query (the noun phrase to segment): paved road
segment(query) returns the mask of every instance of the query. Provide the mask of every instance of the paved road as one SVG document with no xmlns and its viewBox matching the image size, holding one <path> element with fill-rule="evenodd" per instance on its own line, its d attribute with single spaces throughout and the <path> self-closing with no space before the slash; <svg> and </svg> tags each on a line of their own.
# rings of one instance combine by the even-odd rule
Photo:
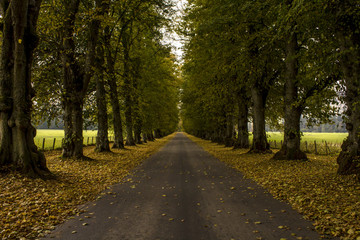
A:
<svg viewBox="0 0 360 240">
<path fill-rule="evenodd" d="M 222 163 L 204 151 L 183 134 L 179 132 L 163 149 L 144 162 L 134 173 L 130 181 L 115 185 L 100 199 L 85 205 L 86 212 L 72 219 L 57 227 L 46 239 L 85 239 L 117 239 L 121 240 L 150 239 L 207 240 L 214 239 L 229 240 L 278 239 L 320 239 L 319 235 L 313 231 L 311 223 L 306 221 L 286 204 L 274 199 L 262 188 L 250 180 L 244 179 L 243 175 Z"/>
</svg>

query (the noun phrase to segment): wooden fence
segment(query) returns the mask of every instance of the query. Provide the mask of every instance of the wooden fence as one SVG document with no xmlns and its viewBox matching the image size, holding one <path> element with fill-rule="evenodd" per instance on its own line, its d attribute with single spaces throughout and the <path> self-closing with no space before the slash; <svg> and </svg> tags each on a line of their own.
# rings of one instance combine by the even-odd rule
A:
<svg viewBox="0 0 360 240">
<path fill-rule="evenodd" d="M 339 154 L 341 151 L 341 147 L 342 143 L 336 143 L 328 142 L 324 140 L 320 141 L 309 142 L 307 141 L 301 142 L 301 150 L 307 153 L 312 153 L 320 155 L 324 155 Z M 275 149 L 279 149 L 282 145 L 283 141 L 270 140 L 269 143 L 271 148 Z"/>
<path fill-rule="evenodd" d="M 40 138 L 35 140 L 35 143 L 39 149 L 44 151 L 49 150 L 61 149 L 64 141 L 64 138 Z M 96 144 L 97 139 L 98 138 L 94 136 L 92 137 L 87 137 L 83 138 L 83 142 L 84 146 L 91 146 Z M 109 136 L 109 142 L 111 142 L 115 139 L 114 138 L 113 136 Z"/>
</svg>

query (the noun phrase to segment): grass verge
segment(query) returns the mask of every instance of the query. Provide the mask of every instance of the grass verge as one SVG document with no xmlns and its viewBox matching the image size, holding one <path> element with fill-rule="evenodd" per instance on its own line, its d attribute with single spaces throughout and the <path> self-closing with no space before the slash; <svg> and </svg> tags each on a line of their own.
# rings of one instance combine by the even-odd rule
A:
<svg viewBox="0 0 360 240">
<path fill-rule="evenodd" d="M 297 161 L 282 161 L 270 160 L 273 154 L 246 154 L 247 150 L 233 150 L 217 144 L 188 135 L 187 136 L 207 151 L 220 160 L 243 173 L 248 178 L 252 179 L 265 188 L 276 198 L 290 203 L 294 209 L 303 214 L 305 218 L 313 221 L 316 230 L 322 234 L 326 234 L 339 237 L 343 239 L 353 239 L 360 240 L 360 183 L 356 180 L 355 176 L 340 176 L 336 174 L 337 166 L 336 157 L 332 156 L 321 156 L 308 154 L 309 162 Z"/>
<path fill-rule="evenodd" d="M 169 141 L 175 134 L 169 136 L 146 144 L 130 147 L 126 147 L 126 150 L 118 150 L 114 149 L 111 153 L 94 153 L 94 147 L 88 147 L 84 148 L 84 155 L 94 160 L 88 161 L 61 160 L 58 156 L 62 153 L 59 151 L 50 151 L 45 153 L 49 169 L 57 176 L 56 180 L 27 179 L 16 173 L 5 174 L 0 172 L 0 239 L 34 239 L 40 237 L 70 216 L 79 212 L 78 206 L 94 199 L 104 190 L 109 186 L 124 180 L 127 175 L 144 160 L 157 151 Z"/>
</svg>

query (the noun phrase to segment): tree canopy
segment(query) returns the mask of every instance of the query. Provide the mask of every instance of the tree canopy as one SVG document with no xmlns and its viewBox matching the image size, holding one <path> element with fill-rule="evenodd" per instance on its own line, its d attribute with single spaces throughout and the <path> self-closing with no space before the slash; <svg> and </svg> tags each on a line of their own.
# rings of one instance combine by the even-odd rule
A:
<svg viewBox="0 0 360 240">
<path fill-rule="evenodd" d="M 179 112 L 183 128 L 189 133 L 237 148 L 250 148 L 250 153 L 271 152 L 266 133 L 267 127 L 280 129 L 285 133 L 281 150 L 274 155 L 274 159 L 307 160 L 306 154 L 300 150 L 301 130 L 305 123 L 309 125 L 329 123 L 339 115 L 343 116 L 349 136 L 345 142 L 338 160 L 340 174 L 358 173 L 359 137 L 360 125 L 358 63 L 359 59 L 359 5 L 355 0 L 306 2 L 301 0 L 280 1 L 276 0 L 253 1 L 219 0 L 189 0 L 185 14 L 179 26 L 174 25 L 175 2 L 168 0 L 114 0 L 18 1 L 2 0 L 0 13 L 2 36 L 1 40 L 0 117 L 0 166 L 9 165 L 35 176 L 48 174 L 44 158 L 33 143 L 35 132 L 32 124 L 47 122 L 62 122 L 65 130 L 62 157 L 83 159 L 83 141 L 82 130 L 89 125 L 95 126 L 98 130 L 96 151 L 110 151 L 108 136 L 109 129 L 114 131 L 115 138 L 112 148 L 122 148 L 126 145 L 140 144 L 175 131 L 179 126 Z M 176 27 L 185 39 L 183 62 L 179 63 L 170 46 L 165 42 L 164 33 L 170 31 Z M 253 142 L 249 141 L 249 122 L 252 126 Z"/>
<path fill-rule="evenodd" d="M 305 121 L 310 125 L 330 122 L 338 114 L 342 114 L 350 134 L 343 146 L 343 151 L 338 160 L 340 165 L 339 172 L 343 172 L 341 162 L 346 154 L 346 165 L 351 168 L 351 172 L 359 172 L 354 162 L 360 153 L 357 147 L 359 127 L 355 122 L 359 122 L 357 103 L 359 94 L 358 81 L 354 75 L 359 67 L 352 64 L 358 61 L 357 56 L 359 46 L 357 41 L 358 17 L 359 5 L 354 1 L 346 1 L 340 4 L 334 1 L 323 1 L 309 2 L 293 0 L 289 1 L 240 1 L 228 0 L 214 1 L 210 0 L 200 1 L 194 0 L 189 3 L 181 30 L 186 36 L 185 56 L 183 69 L 184 81 L 182 96 L 182 116 L 185 130 L 198 136 L 230 146 L 247 148 L 249 144 L 248 122 L 253 124 L 253 142 L 249 152 L 269 152 L 265 129 L 266 125 L 284 131 L 284 139 L 282 149 L 274 155 L 274 159 L 307 160 L 306 154 L 300 150 L 301 128 Z M 347 112 L 340 112 L 346 103 Z"/>
<path fill-rule="evenodd" d="M 123 148 L 125 139 L 128 145 L 136 144 L 169 134 L 178 128 L 178 114 L 179 88 L 178 65 L 169 45 L 164 41 L 162 33 L 170 28 L 175 5 L 169 0 L 126 0 L 122 1 L 102 0 L 72 0 L 60 1 L 44 0 L 42 1 L 1 1 L 2 44 L 1 113 L 1 125 L 3 129 L 0 133 L 1 166 L 13 166 L 33 176 L 43 176 L 43 170 L 47 171 L 44 158 L 40 155 L 35 158 L 36 148 L 32 141 L 36 130 L 30 125 L 45 122 L 63 122 L 65 131 L 65 138 L 63 144 L 63 158 L 83 158 L 83 143 L 82 130 L 90 124 L 96 127 L 98 131 L 96 151 L 110 151 L 107 132 L 113 130 L 115 134 L 115 141 L 112 147 Z M 27 120 L 29 135 L 17 145 L 32 149 L 32 153 L 25 153 L 11 145 L 12 138 L 15 142 L 15 128 L 9 122 L 13 112 Z M 30 46 L 24 49 L 24 55 L 19 56 L 19 61 L 28 60 L 27 67 L 22 73 L 8 69 L 8 62 L 15 53 L 13 46 L 24 46 Z M 32 24 L 21 24 L 29 26 L 18 39 L 13 39 L 14 23 L 23 18 L 27 13 Z M 14 99 L 9 94 L 23 91 L 27 94 L 20 96 L 19 108 L 13 110 L 6 99 Z M 23 163 L 15 158 L 19 155 L 28 155 L 28 163 Z M 11 83 L 12 71 L 19 75 L 17 79 L 25 82 Z M 9 160 L 9 155 L 14 156 L 14 162 Z M 9 89 L 8 85 L 14 86 L 14 90 Z M 25 87 L 24 91 L 16 90 Z M 18 8 L 25 11 L 17 12 Z"/>
</svg>

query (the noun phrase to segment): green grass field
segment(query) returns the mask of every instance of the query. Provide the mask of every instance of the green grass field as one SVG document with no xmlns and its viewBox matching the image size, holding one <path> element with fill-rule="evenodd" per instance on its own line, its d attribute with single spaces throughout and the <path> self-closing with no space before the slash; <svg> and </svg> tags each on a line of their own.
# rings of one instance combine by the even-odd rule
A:
<svg viewBox="0 0 360 240">
<path fill-rule="evenodd" d="M 45 149 L 46 150 L 53 149 L 54 143 L 54 139 L 56 139 L 55 142 L 55 149 L 57 148 L 61 148 L 62 139 L 64 138 L 64 130 L 37 129 L 37 134 L 35 138 L 35 143 L 41 150 L 43 147 L 43 142 L 45 138 L 44 150 Z M 85 130 L 83 131 L 84 143 L 86 145 L 91 144 L 95 144 L 97 132 L 97 130 Z M 110 133 L 109 136 L 113 136 Z"/>
<path fill-rule="evenodd" d="M 347 137 L 347 133 L 321 133 L 305 132 L 302 138 L 302 146 L 304 150 L 312 152 L 315 151 L 314 146 L 314 141 L 316 141 L 318 145 L 316 150 L 320 153 L 326 153 L 325 140 L 327 143 L 327 147 L 330 153 L 339 153 L 342 141 Z M 44 146 L 44 150 L 49 150 L 54 148 L 61 148 L 61 143 L 64 136 L 64 130 L 57 130 L 39 129 L 35 138 L 35 144 L 41 149 L 43 149 L 43 142 L 45 138 Z M 279 148 L 280 144 L 283 139 L 283 134 L 279 132 L 268 132 L 268 140 L 271 141 L 271 147 L 275 148 Z M 84 145 L 95 144 L 97 132 L 97 130 L 84 130 L 83 133 L 84 141 Z M 252 140 L 252 135 L 250 135 L 250 140 Z M 109 136 L 113 136 L 110 132 Z M 56 139 L 54 146 L 54 138 Z M 307 142 L 307 146 L 305 146 L 305 142 Z M 275 140 L 277 144 L 275 147 Z"/>
<path fill-rule="evenodd" d="M 304 132 L 301 141 L 301 149 L 306 152 L 310 153 L 323 154 L 327 155 L 332 154 L 338 154 L 341 150 L 341 145 L 343 141 L 347 136 L 347 133 L 324 133 Z M 282 142 L 284 137 L 283 133 L 277 132 L 268 132 L 268 139 L 270 143 L 271 148 L 279 149 L 281 145 L 281 140 Z M 316 140 L 316 145 L 314 144 Z"/>
<path fill-rule="evenodd" d="M 313 142 L 315 141 L 319 142 L 326 141 L 330 143 L 342 143 L 345 138 L 346 138 L 348 134 L 346 133 L 320 133 L 308 132 L 304 132 L 302 137 L 301 140 L 303 142 L 307 141 L 308 142 Z M 276 140 L 280 142 L 284 137 L 283 133 L 277 132 L 268 132 L 268 139 L 272 141 Z"/>
</svg>

